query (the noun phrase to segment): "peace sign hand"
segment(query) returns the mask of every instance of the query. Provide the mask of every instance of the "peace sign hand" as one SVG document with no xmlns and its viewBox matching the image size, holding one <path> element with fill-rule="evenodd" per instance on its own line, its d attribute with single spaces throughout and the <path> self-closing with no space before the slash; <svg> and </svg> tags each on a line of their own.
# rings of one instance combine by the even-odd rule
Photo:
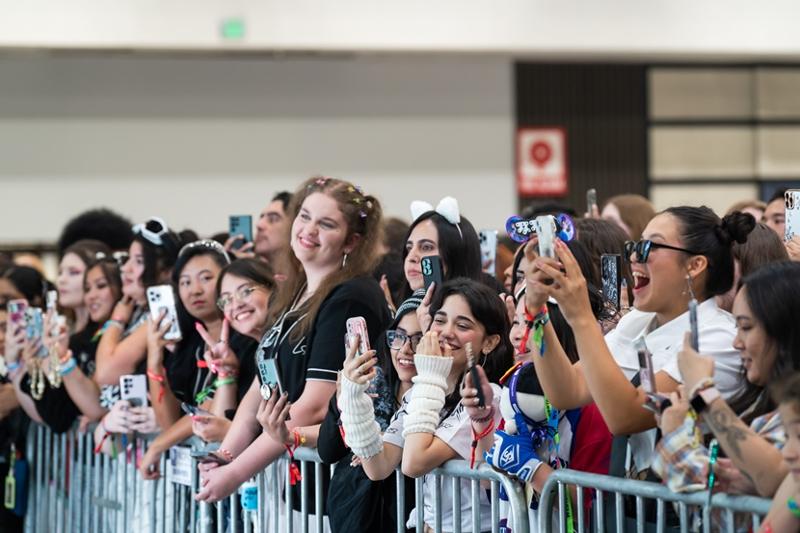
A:
<svg viewBox="0 0 800 533">
<path fill-rule="evenodd" d="M 556 239 L 554 248 L 558 259 L 563 267 L 563 271 L 556 266 L 552 261 L 545 258 L 539 258 L 535 260 L 535 266 L 549 278 L 553 280 L 553 284 L 544 286 L 544 291 L 556 300 L 562 313 L 569 324 L 574 329 L 596 322 L 590 304 L 587 287 L 587 283 L 573 255 L 567 246 L 560 239 Z"/>
<path fill-rule="evenodd" d="M 199 322 L 195 322 L 195 328 L 208 347 L 204 353 L 204 358 L 211 372 L 216 374 L 220 371 L 227 373 L 237 372 L 239 368 L 239 361 L 237 356 L 230 348 L 228 342 L 230 330 L 229 322 L 226 317 L 223 321 L 219 341 L 214 341 L 205 327 Z"/>
</svg>

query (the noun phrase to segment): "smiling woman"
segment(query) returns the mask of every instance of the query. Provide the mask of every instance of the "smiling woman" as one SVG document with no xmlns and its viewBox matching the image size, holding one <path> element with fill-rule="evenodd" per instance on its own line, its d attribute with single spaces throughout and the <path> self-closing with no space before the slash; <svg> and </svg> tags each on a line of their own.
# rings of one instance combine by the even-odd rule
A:
<svg viewBox="0 0 800 533">
<path fill-rule="evenodd" d="M 270 307 L 272 327 L 264 336 L 257 352 L 259 372 L 237 410 L 235 419 L 221 446 L 222 454 L 233 459 L 227 466 L 201 465 L 203 486 L 197 498 L 206 501 L 215 501 L 230 494 L 237 486 L 285 452 L 287 447 L 299 442 L 314 445 L 330 399 L 335 391 L 337 370 L 342 369 L 347 318 L 361 316 L 366 320 L 370 342 L 374 344 L 391 319 L 382 291 L 370 274 L 376 262 L 382 212 L 379 202 L 351 183 L 326 177 L 308 179 L 295 193 L 288 213 L 292 220 L 287 275 Z M 228 306 L 236 301 L 243 309 L 255 293 L 239 292 L 241 287 L 226 287 Z M 275 368 L 284 393 L 276 404 L 279 391 L 262 387 L 270 368 Z M 250 317 L 231 312 L 231 318 L 245 323 Z M 255 431 L 254 419 L 261 423 L 266 432 Z M 297 493 L 293 502 L 302 501 Z"/>
</svg>

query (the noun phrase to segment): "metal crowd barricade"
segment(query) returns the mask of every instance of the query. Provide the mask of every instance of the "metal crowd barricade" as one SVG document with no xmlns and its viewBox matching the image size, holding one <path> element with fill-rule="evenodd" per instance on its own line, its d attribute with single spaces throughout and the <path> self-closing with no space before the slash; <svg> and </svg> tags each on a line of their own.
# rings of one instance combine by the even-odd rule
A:
<svg viewBox="0 0 800 533">
<path fill-rule="evenodd" d="M 584 488 L 593 490 L 593 520 L 588 530 L 602 533 L 606 528 L 606 511 L 604 497 L 613 497 L 613 509 L 614 531 L 626 531 L 625 522 L 626 518 L 624 496 L 635 497 L 636 533 L 645 533 L 645 502 L 653 499 L 656 503 L 656 517 L 655 528 L 659 533 L 666 530 L 667 505 L 677 504 L 678 510 L 677 514 L 681 532 L 689 532 L 692 506 L 702 510 L 702 530 L 706 533 L 713 530 L 736 531 L 738 526 L 735 519 L 749 519 L 753 531 L 759 530 L 761 518 L 767 514 L 771 500 L 750 496 L 729 495 L 721 493 L 712 495 L 710 508 L 706 507 L 707 491 L 688 493 L 675 493 L 663 484 L 562 469 L 552 473 L 543 488 L 540 501 L 539 531 L 546 532 L 553 531 L 553 512 L 545 511 L 551 509 L 557 493 L 559 531 L 564 533 L 568 508 L 568 485 L 579 487 L 576 493 L 575 514 L 575 527 L 579 533 L 587 531 L 584 513 Z M 712 516 L 713 509 L 720 510 Z"/>
<path fill-rule="evenodd" d="M 192 468 L 190 484 L 186 479 L 177 480 L 168 466 L 169 453 L 165 453 L 160 462 L 161 478 L 155 481 L 143 481 L 137 469 L 139 459 L 150 443 L 145 437 L 132 440 L 130 447 L 113 458 L 105 454 L 96 454 L 93 427 L 82 433 L 74 428 L 63 434 L 55 434 L 45 426 L 32 423 L 26 445 L 26 457 L 29 462 L 28 505 L 25 526 L 25 533 L 121 533 L 129 531 L 147 531 L 155 533 L 249 533 L 254 531 L 320 533 L 328 529 L 323 514 L 323 477 L 326 471 L 315 449 L 300 448 L 294 452 L 301 472 L 299 512 L 293 510 L 289 458 L 282 457 L 227 499 L 214 505 L 195 502 L 194 495 L 199 491 L 199 477 L 196 469 Z M 456 533 L 461 531 L 461 490 L 453 490 L 453 502 L 442 502 L 441 491 L 444 476 L 457 489 L 465 479 L 471 487 L 473 530 L 479 530 L 480 516 L 478 501 L 481 491 L 488 488 L 490 495 L 493 531 L 499 531 L 499 500 L 500 486 L 508 493 L 513 531 L 528 531 L 527 505 L 520 485 L 485 465 L 470 470 L 467 461 L 451 461 L 430 473 L 438 490 L 434 490 L 435 524 L 430 524 L 435 532 L 441 531 L 442 511 L 452 505 Z M 397 531 L 405 532 L 405 477 L 397 475 Z M 422 531 L 424 500 L 421 479 L 416 479 L 418 531 Z M 242 490 L 256 490 L 257 509 L 244 509 L 239 501 Z M 198 449 L 206 446 L 198 439 L 192 439 L 180 445 Z M 306 482 L 313 471 L 314 483 Z"/>
</svg>

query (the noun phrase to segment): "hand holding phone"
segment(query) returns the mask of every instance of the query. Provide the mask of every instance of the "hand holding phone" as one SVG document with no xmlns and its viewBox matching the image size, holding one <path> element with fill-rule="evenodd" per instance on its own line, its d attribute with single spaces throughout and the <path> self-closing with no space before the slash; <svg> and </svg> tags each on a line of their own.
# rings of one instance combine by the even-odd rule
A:
<svg viewBox="0 0 800 533">
<path fill-rule="evenodd" d="M 348 344 L 345 348 L 349 348 L 349 344 L 357 337 L 359 338 L 359 347 L 356 355 L 359 356 L 364 354 L 370 350 L 369 337 L 366 321 L 362 316 L 348 318 L 346 322 L 347 340 Z"/>
<path fill-rule="evenodd" d="M 229 215 L 229 233 L 231 237 L 239 236 L 231 247 L 235 250 L 237 250 L 248 243 L 253 242 L 252 221 L 252 216 L 248 215 Z"/>
<path fill-rule="evenodd" d="M 482 382 L 476 364 L 472 350 L 472 344 L 467 342 L 466 346 L 467 360 L 472 383 L 477 392 L 478 406 L 482 408 L 486 406 L 485 399 L 482 388 Z"/>
<path fill-rule="evenodd" d="M 191 450 L 191 457 L 195 459 L 198 463 L 214 463 L 220 466 L 224 466 L 230 463 L 231 461 L 221 455 L 214 452 L 215 451 L 199 450 Z"/>
<path fill-rule="evenodd" d="M 182 335 L 178 319 L 174 290 L 171 285 L 159 285 L 148 287 L 146 291 L 151 320 L 155 322 L 159 321 L 162 312 L 166 313 L 163 319 L 170 321 L 170 327 L 163 338 L 170 341 L 176 341 L 181 339 Z"/>
<path fill-rule="evenodd" d="M 210 416 L 208 417 L 214 416 L 212 413 L 197 406 L 189 404 L 185 402 L 181 402 L 181 409 L 187 414 L 191 416 Z"/>
<path fill-rule="evenodd" d="M 276 359 L 273 358 L 258 360 L 258 368 L 261 379 L 261 383 L 260 392 L 262 397 L 265 401 L 270 399 L 273 393 L 274 388 L 278 394 L 283 394 L 284 391 L 278 371 Z"/>
<path fill-rule="evenodd" d="M 424 283 L 424 288 L 428 289 L 433 282 L 437 291 L 442 286 L 443 280 L 443 269 L 440 257 L 436 255 L 422 257 L 420 265 L 422 271 Z"/>
</svg>

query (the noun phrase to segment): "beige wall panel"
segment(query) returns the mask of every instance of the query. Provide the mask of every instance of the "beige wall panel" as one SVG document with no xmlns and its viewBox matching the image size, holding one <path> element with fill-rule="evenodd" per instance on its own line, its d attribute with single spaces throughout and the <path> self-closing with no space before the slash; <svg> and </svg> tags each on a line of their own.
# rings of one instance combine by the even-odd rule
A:
<svg viewBox="0 0 800 533">
<path fill-rule="evenodd" d="M 744 127 L 655 127 L 650 129 L 650 164 L 651 176 L 656 179 L 699 177 L 746 177 L 754 175 L 753 135 L 751 128 Z"/>
<path fill-rule="evenodd" d="M 764 68 L 757 70 L 757 109 L 758 117 L 772 119 L 800 119 L 800 68 Z"/>
<path fill-rule="evenodd" d="M 723 68 L 705 69 L 654 68 L 649 71 L 649 112 L 651 119 L 711 119 L 715 118 L 738 119 L 749 119 L 752 114 L 752 72 L 748 69 Z"/>
<path fill-rule="evenodd" d="M 800 127 L 785 127 L 761 127 L 758 132 L 759 155 L 757 164 L 759 175 L 766 179 L 783 179 L 795 177 L 800 177 Z"/>
<path fill-rule="evenodd" d="M 696 185 L 674 184 L 653 184 L 650 189 L 650 198 L 658 210 L 677 205 L 690 205 L 694 206 L 707 205 L 721 215 L 725 213 L 730 206 L 741 200 L 758 198 L 758 188 L 756 184 L 736 183 L 728 184 Z"/>
</svg>

